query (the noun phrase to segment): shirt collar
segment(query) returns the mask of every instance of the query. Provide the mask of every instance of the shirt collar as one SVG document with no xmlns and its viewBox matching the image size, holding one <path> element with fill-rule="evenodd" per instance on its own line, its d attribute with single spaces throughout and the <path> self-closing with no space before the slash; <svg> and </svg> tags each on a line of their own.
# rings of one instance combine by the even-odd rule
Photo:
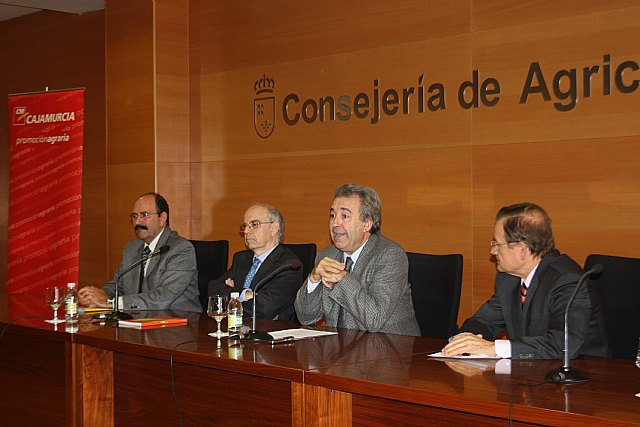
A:
<svg viewBox="0 0 640 427">
<path fill-rule="evenodd" d="M 368 238 L 358 249 L 351 254 L 350 255 L 345 252 L 343 252 L 343 262 L 347 261 L 346 260 L 346 257 L 350 257 L 355 265 L 356 262 L 368 240 Z"/>
<path fill-rule="evenodd" d="M 160 238 L 164 232 L 166 228 L 166 226 L 152 241 L 149 245 L 143 245 L 146 247 L 148 246 L 152 254 L 155 250 L 157 245 Z"/>
<path fill-rule="evenodd" d="M 258 256 L 254 254 L 254 257 L 259 259 L 261 263 L 265 261 L 265 260 L 273 251 L 278 245 L 277 243 L 275 246 Z"/>
<path fill-rule="evenodd" d="M 528 275 L 524 280 L 524 283 L 527 288 L 529 288 L 529 287 L 537 269 L 540 264 L 539 262 L 531 271 Z"/>
</svg>

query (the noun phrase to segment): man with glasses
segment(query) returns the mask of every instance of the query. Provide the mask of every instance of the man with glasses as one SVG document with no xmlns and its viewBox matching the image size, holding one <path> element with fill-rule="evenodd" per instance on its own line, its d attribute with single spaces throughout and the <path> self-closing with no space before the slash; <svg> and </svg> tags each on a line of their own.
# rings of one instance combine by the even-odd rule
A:
<svg viewBox="0 0 640 427">
<path fill-rule="evenodd" d="M 146 193 L 137 199 L 130 215 L 130 220 L 137 238 L 128 242 L 123 251 L 123 258 L 113 280 L 100 289 L 90 286 L 82 287 L 79 292 L 80 304 L 89 307 L 108 307 L 115 290 L 115 280 L 121 271 L 142 258 L 159 251 L 167 245 L 167 250 L 150 257 L 138 267 L 122 275 L 119 282 L 119 308 L 125 310 L 154 310 L 171 309 L 202 312 L 202 308 L 199 299 L 195 250 L 189 241 L 181 237 L 169 227 L 169 207 L 167 201 L 158 193 Z"/>
<path fill-rule="evenodd" d="M 496 217 L 493 239 L 490 243 L 490 253 L 495 259 L 498 272 L 495 283 L 495 293 L 472 317 L 465 321 L 459 331 L 442 350 L 445 355 L 480 354 L 517 359 L 559 359 L 563 357 L 564 339 L 564 315 L 568 301 L 582 273 L 582 269 L 568 256 L 560 254 L 555 248 L 550 218 L 542 208 L 532 203 L 521 203 L 501 208 Z M 569 312 L 570 344 L 571 358 L 580 354 L 602 356 L 607 356 L 607 345 L 602 308 L 595 293 L 590 293 L 586 282 L 579 290 Z M 509 339 L 496 339 L 506 331 Z"/>
<path fill-rule="evenodd" d="M 239 227 L 247 249 L 234 254 L 231 268 L 220 277 L 209 282 L 208 295 L 228 295 L 232 292 L 239 292 L 245 314 L 253 316 L 253 293 L 254 287 L 278 269 L 299 260 L 290 250 L 281 245 L 284 234 L 284 219 L 279 210 L 268 204 L 258 203 L 250 206 L 244 213 L 244 223 Z M 256 317 L 260 318 L 296 321 L 293 305 L 297 291 L 303 280 L 302 268 L 296 270 L 285 269 L 269 279 L 260 286 L 256 295 Z"/>
<path fill-rule="evenodd" d="M 400 246 L 379 233 L 381 225 L 381 204 L 377 193 L 371 188 L 355 184 L 344 184 L 337 188 L 329 214 L 329 227 L 333 245 L 322 250 L 316 258 L 316 265 L 305 283 L 298 292 L 295 305 L 296 311 L 301 323 L 307 325 L 316 323 L 326 316 L 326 325 L 332 327 L 419 336 L 420 332 L 414 313 L 410 286 L 408 282 L 408 260 L 405 252 Z"/>
</svg>

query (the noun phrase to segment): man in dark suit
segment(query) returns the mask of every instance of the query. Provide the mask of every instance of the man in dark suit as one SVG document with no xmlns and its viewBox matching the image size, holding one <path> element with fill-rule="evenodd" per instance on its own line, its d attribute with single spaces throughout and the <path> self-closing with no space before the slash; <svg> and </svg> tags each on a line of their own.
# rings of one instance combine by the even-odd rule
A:
<svg viewBox="0 0 640 427">
<path fill-rule="evenodd" d="M 295 304 L 296 312 L 301 323 L 307 325 L 317 322 L 326 316 L 326 326 L 418 336 L 420 332 L 414 313 L 410 287 L 408 281 L 408 262 L 406 254 L 400 246 L 380 234 L 381 218 L 380 200 L 374 189 L 354 184 L 346 184 L 338 187 L 330 212 L 329 225 L 333 245 L 322 250 L 316 258 L 316 264 L 308 279 L 298 292 Z"/>
<path fill-rule="evenodd" d="M 497 214 L 490 254 L 495 257 L 497 270 L 495 293 L 472 317 L 465 321 L 459 331 L 442 350 L 445 355 L 456 355 L 464 353 L 494 355 L 516 359 L 562 359 L 564 344 L 564 315 L 568 301 L 582 273 L 582 269 L 568 256 L 560 254 L 555 248 L 550 218 L 541 207 L 529 202 L 503 207 Z M 570 358 L 580 354 L 606 356 L 608 351 L 602 308 L 595 294 L 590 292 L 585 283 L 579 290 L 569 312 L 570 348 Z M 509 340 L 496 339 L 506 330 Z"/>
<path fill-rule="evenodd" d="M 280 244 L 284 235 L 284 219 L 279 210 L 267 204 L 254 204 L 247 209 L 244 215 L 244 222 L 240 228 L 244 236 L 245 244 L 248 249 L 234 254 L 231 268 L 220 277 L 209 283 L 208 295 L 228 295 L 232 292 L 238 292 L 243 303 L 243 311 L 251 317 L 253 310 L 253 288 L 280 266 L 290 265 L 295 261 L 299 261 L 291 251 Z M 296 321 L 293 305 L 296 293 L 303 280 L 302 268 L 296 270 L 286 269 L 261 285 L 257 293 L 256 306 L 256 317 L 261 318 Z"/>
<path fill-rule="evenodd" d="M 150 258 L 140 266 L 123 275 L 119 283 L 119 307 L 124 310 L 155 310 L 170 309 L 202 312 L 199 297 L 195 251 L 191 243 L 169 228 L 169 206 L 164 197 L 156 193 L 146 193 L 136 200 L 130 218 L 137 238 L 129 242 L 125 247 L 121 264 L 112 281 L 108 283 L 101 289 L 90 286 L 82 287 L 79 292 L 80 304 L 89 307 L 107 307 L 109 299 L 113 297 L 115 289 L 115 280 L 121 271 L 140 259 L 144 252 L 151 253 L 165 246 L 169 247 L 168 251 Z"/>
</svg>

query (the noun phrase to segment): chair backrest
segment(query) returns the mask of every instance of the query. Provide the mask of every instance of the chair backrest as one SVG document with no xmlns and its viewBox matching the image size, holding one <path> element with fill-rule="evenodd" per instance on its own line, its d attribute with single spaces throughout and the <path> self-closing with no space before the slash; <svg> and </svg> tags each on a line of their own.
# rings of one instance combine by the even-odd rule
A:
<svg viewBox="0 0 640 427">
<path fill-rule="evenodd" d="M 412 296 L 416 318 L 420 328 L 422 337 L 447 338 L 453 335 L 457 329 L 457 320 L 462 282 L 463 258 L 462 254 L 436 255 L 407 252 L 409 267 L 409 282 L 411 286 Z"/>
<path fill-rule="evenodd" d="M 289 249 L 299 258 L 303 265 L 303 276 L 305 280 L 314 267 L 315 259 L 316 255 L 317 247 L 315 243 L 298 244 L 289 244 L 283 243 L 283 246 Z"/>
<path fill-rule="evenodd" d="M 640 334 L 640 259 L 596 254 L 588 255 L 585 264 L 585 272 L 599 262 L 604 268 L 601 274 L 591 279 L 590 290 L 598 294 L 601 303 L 604 309 L 604 315 L 611 356 L 618 358 L 635 358 L 638 345 L 638 338 Z"/>
<path fill-rule="evenodd" d="M 195 249 L 198 272 L 198 277 L 199 297 L 204 313 L 207 309 L 208 299 L 208 285 L 210 281 L 217 278 L 226 272 L 228 263 L 229 245 L 227 240 L 208 241 L 194 240 L 190 240 Z"/>
</svg>

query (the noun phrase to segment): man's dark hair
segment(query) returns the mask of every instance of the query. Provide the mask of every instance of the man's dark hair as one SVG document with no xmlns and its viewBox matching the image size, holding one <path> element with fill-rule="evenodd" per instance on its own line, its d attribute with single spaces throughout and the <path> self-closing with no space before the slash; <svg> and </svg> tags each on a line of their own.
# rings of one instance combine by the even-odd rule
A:
<svg viewBox="0 0 640 427">
<path fill-rule="evenodd" d="M 522 242 L 528 246 L 532 254 L 536 256 L 543 256 L 552 254 L 556 252 L 553 234 L 551 227 L 551 219 L 543 208 L 533 203 L 524 202 L 504 207 L 499 210 L 496 216 L 496 221 L 504 220 L 503 227 L 506 243 Z"/>
<path fill-rule="evenodd" d="M 152 192 L 148 192 L 139 197 L 153 196 L 155 200 L 157 213 L 159 215 L 165 211 L 167 215 L 166 221 L 166 225 L 169 226 L 169 207 L 168 203 L 164 197 L 158 193 Z"/>
</svg>

